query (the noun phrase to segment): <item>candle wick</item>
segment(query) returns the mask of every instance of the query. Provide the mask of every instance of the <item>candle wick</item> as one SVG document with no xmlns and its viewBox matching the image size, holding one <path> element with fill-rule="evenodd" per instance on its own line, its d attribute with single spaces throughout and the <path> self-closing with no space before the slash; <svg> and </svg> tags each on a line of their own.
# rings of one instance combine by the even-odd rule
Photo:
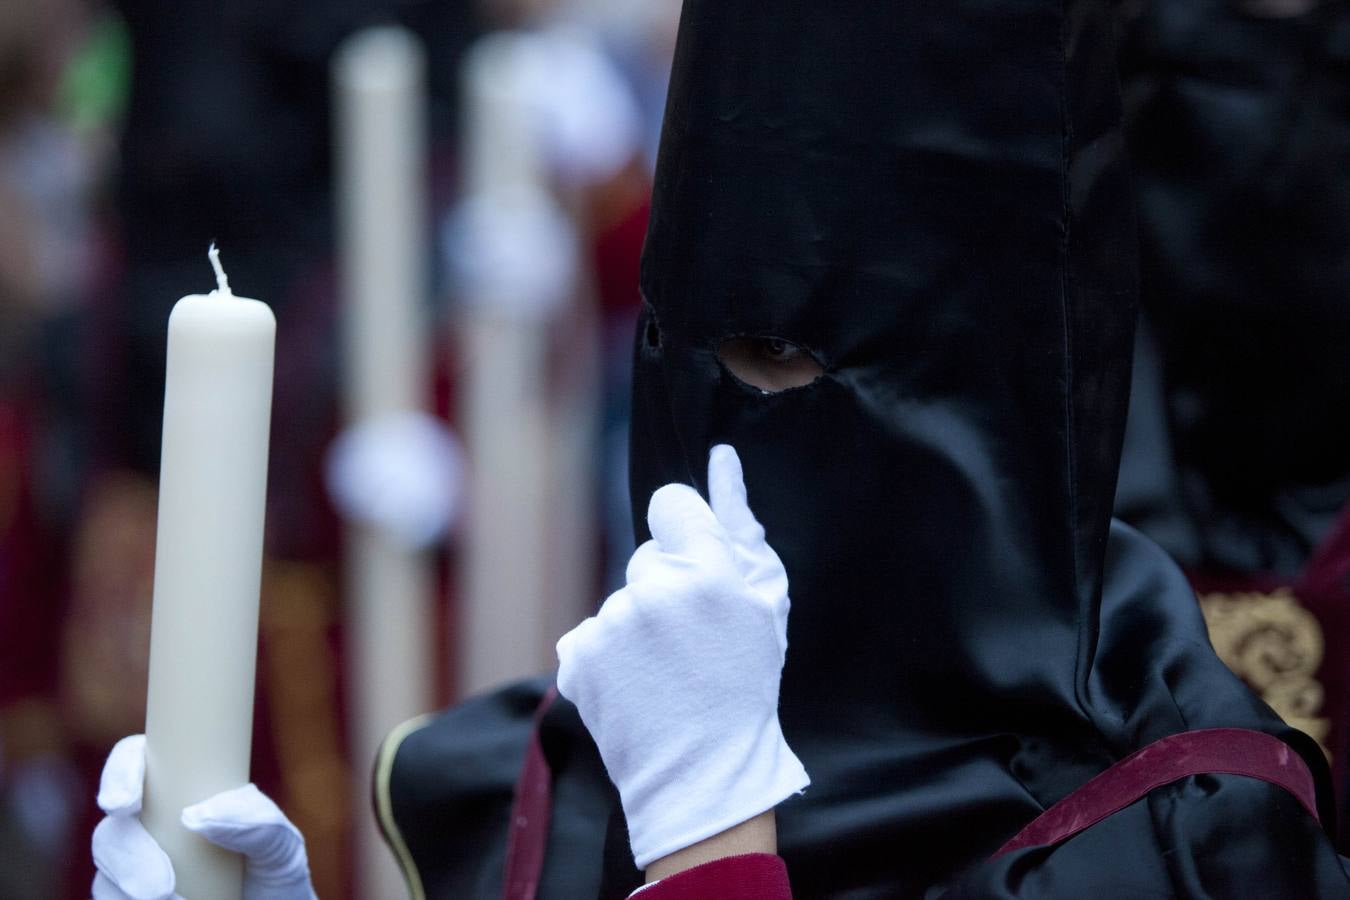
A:
<svg viewBox="0 0 1350 900">
<path fill-rule="evenodd" d="M 219 292 L 224 295 L 231 295 L 231 290 L 225 273 L 219 258 L 219 250 L 213 241 L 208 250 L 208 257 L 214 270 L 217 282 Z"/>
</svg>

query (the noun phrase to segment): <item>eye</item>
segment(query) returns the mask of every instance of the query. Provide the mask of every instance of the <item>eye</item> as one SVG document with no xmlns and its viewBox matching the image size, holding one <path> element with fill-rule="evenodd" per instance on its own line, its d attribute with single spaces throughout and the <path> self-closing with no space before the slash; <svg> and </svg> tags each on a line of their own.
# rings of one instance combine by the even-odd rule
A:
<svg viewBox="0 0 1350 900">
<path fill-rule="evenodd" d="M 740 380 L 767 393 L 780 391 L 809 384 L 824 373 L 824 368 L 808 350 L 788 340 L 772 337 L 739 336 L 724 340 L 718 347 L 718 356 L 725 367 Z"/>
<path fill-rule="evenodd" d="M 774 362 L 785 362 L 794 358 L 802 352 L 800 348 L 789 342 L 776 338 L 764 338 L 760 339 L 751 339 L 757 341 L 759 352 L 767 359 Z"/>
</svg>

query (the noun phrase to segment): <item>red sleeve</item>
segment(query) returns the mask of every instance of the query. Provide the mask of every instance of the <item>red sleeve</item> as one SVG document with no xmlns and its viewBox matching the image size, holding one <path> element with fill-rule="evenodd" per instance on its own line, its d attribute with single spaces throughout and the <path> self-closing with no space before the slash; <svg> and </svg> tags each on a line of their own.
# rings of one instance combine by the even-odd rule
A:
<svg viewBox="0 0 1350 900">
<path fill-rule="evenodd" d="M 728 857 L 712 861 L 665 878 L 631 895 L 629 900 L 705 900 L 711 896 L 722 900 L 791 900 L 791 890 L 784 861 L 776 855 L 762 853 Z"/>
</svg>

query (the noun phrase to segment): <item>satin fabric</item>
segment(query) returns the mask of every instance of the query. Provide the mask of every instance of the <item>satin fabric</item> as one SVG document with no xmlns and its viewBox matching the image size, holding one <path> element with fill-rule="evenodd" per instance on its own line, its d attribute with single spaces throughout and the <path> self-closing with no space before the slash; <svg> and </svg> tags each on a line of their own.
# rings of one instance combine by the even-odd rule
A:
<svg viewBox="0 0 1350 900">
<path fill-rule="evenodd" d="M 406 846 L 422 895 L 432 900 L 497 899 L 502 898 L 513 796 L 538 708 L 552 682 L 542 678 L 523 682 L 464 703 L 441 714 L 407 735 L 397 747 L 388 779 L 374 789 L 387 794 L 393 819 L 381 819 L 380 825 L 392 847 Z M 628 854 L 623 835 L 609 852 L 606 847 L 611 810 L 618 808 L 618 795 L 605 775 L 601 760 L 573 705 L 559 697 L 540 721 L 539 739 L 553 777 L 553 808 L 539 898 L 584 898 L 598 895 L 607 852 L 622 858 Z M 606 892 L 623 894 L 617 887 Z"/>
<path fill-rule="evenodd" d="M 789 572 L 792 602 L 780 713 L 785 734 L 813 777 L 811 789 L 777 807 L 780 846 L 796 897 L 1012 897 L 1251 896 L 1254 883 L 1287 897 L 1350 896 L 1342 865 L 1315 821 L 1280 789 L 1234 776 L 1197 776 L 1164 788 L 1062 845 L 988 857 L 1040 812 L 1119 759 L 1161 737 L 1196 728 L 1245 726 L 1286 739 L 1316 774 L 1323 823 L 1332 823 L 1325 763 L 1312 741 L 1285 726 L 1214 657 L 1190 586 L 1157 546 L 1109 519 L 1128 388 L 1136 293 L 1131 196 L 1124 172 L 1110 15 L 1102 4 L 1080 0 L 922 0 L 913 3 L 685 0 L 640 280 L 646 304 L 636 335 L 631 487 L 637 521 L 656 487 L 680 481 L 702 489 L 708 449 L 718 441 L 735 445 L 744 463 L 750 503 Z M 570 705 L 560 701 L 546 719 L 545 753 L 557 759 L 554 835 L 540 897 L 623 896 L 638 885 L 619 812 Z M 463 839 L 484 849 L 479 863 L 455 849 L 461 896 L 494 897 L 501 879 L 493 827 L 506 839 L 503 771 L 522 757 L 527 712 L 476 717 L 457 711 L 427 730 L 456 747 L 479 741 L 463 728 L 516 736 L 495 747 L 493 803 L 475 807 L 472 786 L 430 763 L 430 751 L 400 750 L 393 774 L 409 802 L 400 822 L 435 815 L 436 800 L 461 812 L 434 825 L 444 847 Z M 826 370 L 813 384 L 768 395 L 732 376 L 716 355 L 724 339 L 744 335 L 783 338 L 809 350 Z M 445 872 L 450 866 L 426 839 L 418 862 Z"/>
<path fill-rule="evenodd" d="M 1027 847 L 1056 845 L 1119 812 L 1155 790 L 1186 778 L 1201 775 L 1241 775 L 1279 786 L 1294 797 L 1313 819 L 1318 819 L 1315 782 L 1306 764 L 1284 741 L 1265 733 L 1247 729 L 1215 728 L 1188 731 L 1163 738 L 1131 754 L 1056 803 L 996 851 L 993 858 Z"/>
<path fill-rule="evenodd" d="M 1212 655 L 1190 588 L 1167 558 L 1109 519 L 1128 392 L 1136 293 L 1132 198 L 1125 174 L 1110 10 L 1096 2 L 739 3 L 686 0 L 671 84 L 640 284 L 646 301 L 636 347 L 631 483 L 636 519 L 654 488 L 674 480 L 699 486 L 709 446 L 732 443 L 743 458 L 751 504 L 788 569 L 793 603 L 780 711 L 785 734 L 813 777 L 812 789 L 778 807 L 780 847 L 802 896 L 915 896 L 978 864 L 1035 815 L 1117 760 L 1163 735 L 1198 727 L 1247 726 L 1288 737 L 1325 781 L 1325 760 L 1249 694 Z M 812 385 L 768 395 L 739 381 L 717 359 L 718 344 L 738 334 L 786 339 L 810 351 L 826 370 Z M 1103 608 L 1103 577 L 1132 602 Z"/>
<path fill-rule="evenodd" d="M 1120 513 L 1155 537 L 1187 567 L 1209 572 L 1297 574 L 1350 498 L 1350 352 L 1350 257 L 1344 238 L 1350 231 L 1350 4 L 1341 0 L 1296 4 L 1212 0 L 1150 1 L 1121 5 L 1121 62 L 1127 143 L 1135 176 L 1141 235 L 1142 299 L 1153 337 L 1140 354 L 1158 373 L 1131 415 L 1131 429 L 1156 431 L 1127 446 Z M 1260 13 L 1283 5 L 1294 14 Z M 1157 483 L 1159 473 L 1172 472 L 1169 483 Z"/>
<path fill-rule="evenodd" d="M 795 897 L 1081 898 L 1091 891 L 1102 897 L 1236 897 L 1303 898 L 1348 896 L 1342 864 L 1316 822 L 1283 789 L 1234 775 L 1192 777 L 1163 788 L 1054 849 L 1032 848 L 941 875 L 930 887 L 898 888 L 895 873 L 913 869 L 938 839 L 891 844 L 884 833 L 873 836 L 860 853 L 854 832 L 868 828 L 900 799 L 879 790 L 870 797 L 863 791 L 821 821 L 815 847 L 784 843 Z M 409 735 L 398 749 L 388 787 L 399 842 L 406 842 L 426 897 L 441 900 L 501 898 L 511 802 L 537 706 L 551 682 L 537 678 L 468 702 L 442 714 Z M 1226 668 L 1196 652 L 1191 636 L 1198 624 L 1195 605 L 1172 581 L 1173 574 L 1154 546 L 1124 526 L 1116 525 L 1106 563 L 1103 630 L 1122 637 L 1105 651 L 1103 677 L 1118 684 L 1117 703 L 1140 711 L 1132 724 L 1142 742 L 1216 719 L 1239 721 L 1262 717 L 1264 708 L 1248 695 L 1220 697 L 1218 707 L 1178 684 L 1223 683 Z M 539 899 L 563 900 L 585 897 L 622 898 L 643 882 L 631 864 L 615 793 L 573 705 L 559 698 L 542 721 L 540 739 L 554 777 L 554 808 Z M 950 812 L 931 811 L 949 853 L 965 853 L 966 834 L 980 834 L 982 821 L 956 802 L 983 789 L 953 774 L 932 785 L 912 781 L 907 788 L 956 804 Z M 1152 662 L 1129 678 L 1141 653 Z M 1140 645 L 1128 639 L 1134 631 L 1150 637 Z M 786 804 L 778 809 L 780 825 L 793 808 Z M 1296 733 L 1279 732 L 1305 751 Z M 1321 795 L 1319 804 L 1324 821 L 1330 803 Z M 1010 837 L 1027 822 L 1017 822 L 1002 837 Z"/>
<path fill-rule="evenodd" d="M 1154 2 L 1121 5 L 1121 64 L 1126 142 L 1134 172 L 1141 238 L 1141 295 L 1146 327 L 1139 343 L 1115 513 L 1169 550 L 1203 591 L 1268 593 L 1280 585 L 1291 586 L 1300 603 L 1317 617 L 1327 641 L 1319 681 L 1327 693 L 1321 714 L 1332 722 L 1325 744 L 1332 752 L 1343 807 L 1349 797 L 1350 685 L 1350 585 L 1317 578 L 1335 545 L 1334 522 L 1350 519 L 1350 320 L 1350 256 L 1344 240 L 1350 225 L 1350 2 L 1292 4 L 1294 15 L 1259 15 L 1260 4 L 1204 0 Z M 1338 846 L 1350 848 L 1343 820 Z"/>
</svg>

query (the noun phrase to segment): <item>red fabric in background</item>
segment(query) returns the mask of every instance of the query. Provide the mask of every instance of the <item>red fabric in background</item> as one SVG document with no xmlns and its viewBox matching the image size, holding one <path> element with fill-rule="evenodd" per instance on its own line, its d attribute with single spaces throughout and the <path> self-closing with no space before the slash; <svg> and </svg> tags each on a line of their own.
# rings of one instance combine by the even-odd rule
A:
<svg viewBox="0 0 1350 900">
<path fill-rule="evenodd" d="M 33 432 L 31 422 L 37 406 L 0 398 L 0 713 L 10 704 L 30 700 L 54 701 L 56 690 L 60 617 L 62 612 L 59 555 L 53 535 L 43 533 L 33 497 Z"/>
<path fill-rule="evenodd" d="M 0 733 L 7 752 L 0 762 L 0 776 L 11 776 L 30 754 L 68 759 L 70 747 L 60 721 L 61 624 L 67 608 L 66 543 L 40 516 L 35 489 L 41 403 L 38 397 L 0 396 Z M 59 862 L 50 888 L 57 897 L 87 896 L 93 865 L 60 868 Z M 70 832 L 79 835 L 86 847 L 88 830 Z"/>
<path fill-rule="evenodd" d="M 597 293 L 601 308 L 606 316 L 624 316 L 636 310 L 640 303 L 639 283 L 641 248 L 646 234 L 650 212 L 649 187 L 644 183 L 638 202 L 610 221 L 604 223 L 595 233 L 592 254 Z"/>
<path fill-rule="evenodd" d="M 1219 574 L 1193 571 L 1187 574 L 1198 593 L 1272 593 L 1281 589 L 1289 589 L 1299 604 L 1319 622 L 1325 643 L 1323 661 L 1315 677 L 1325 691 L 1321 715 L 1331 723 L 1325 746 L 1330 755 L 1336 795 L 1342 811 L 1338 823 L 1337 845 L 1342 854 L 1350 850 L 1350 823 L 1345 813 L 1347 799 L 1350 795 L 1350 508 L 1346 508 L 1297 578 L 1289 579 L 1266 573 Z"/>
<path fill-rule="evenodd" d="M 1334 781 L 1342 808 L 1337 844 L 1343 854 L 1350 845 L 1350 827 L 1344 807 L 1350 784 L 1350 507 L 1342 512 L 1336 525 L 1309 561 L 1293 586 L 1293 594 L 1321 625 L 1325 642 L 1324 658 L 1317 677 L 1325 692 L 1322 715 L 1331 722 L 1326 746 L 1331 755 Z"/>
</svg>

